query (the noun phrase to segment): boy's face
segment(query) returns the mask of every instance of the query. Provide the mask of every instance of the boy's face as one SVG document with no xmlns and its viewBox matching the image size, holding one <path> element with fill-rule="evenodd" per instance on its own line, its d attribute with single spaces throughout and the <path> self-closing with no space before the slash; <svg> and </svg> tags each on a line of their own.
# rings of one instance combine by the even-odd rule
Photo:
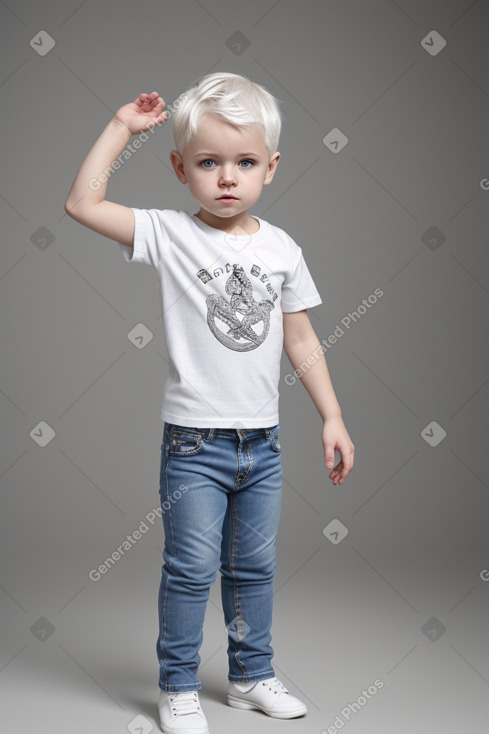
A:
<svg viewBox="0 0 489 734">
<path fill-rule="evenodd" d="M 176 174 L 181 182 L 188 185 L 192 195 L 201 207 L 199 217 L 214 227 L 225 228 L 238 224 L 245 226 L 249 218 L 248 211 L 260 197 L 263 185 L 271 182 L 281 154 L 277 152 L 270 157 L 260 126 L 254 126 L 252 130 L 236 127 L 211 114 L 205 114 L 200 119 L 197 133 L 185 147 L 182 155 L 176 151 L 171 151 L 170 157 Z"/>
</svg>

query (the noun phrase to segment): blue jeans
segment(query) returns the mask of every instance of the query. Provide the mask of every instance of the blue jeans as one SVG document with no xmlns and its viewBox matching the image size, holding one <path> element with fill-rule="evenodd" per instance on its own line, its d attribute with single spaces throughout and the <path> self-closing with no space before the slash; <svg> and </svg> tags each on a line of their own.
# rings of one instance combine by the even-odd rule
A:
<svg viewBox="0 0 489 734">
<path fill-rule="evenodd" d="M 199 649 L 202 643 L 205 612 L 211 586 L 220 570 L 222 604 L 228 637 L 229 680 L 237 682 L 260 681 L 275 675 L 271 662 L 274 653 L 270 644 L 273 600 L 273 579 L 276 568 L 275 543 L 279 523 L 282 489 L 282 469 L 278 426 L 256 429 L 189 428 L 165 423 L 161 448 L 160 494 L 165 540 L 161 581 L 158 600 L 159 634 L 156 647 L 159 666 L 159 687 L 167 691 L 199 690 L 202 686 L 196 672 L 200 663 Z"/>
</svg>

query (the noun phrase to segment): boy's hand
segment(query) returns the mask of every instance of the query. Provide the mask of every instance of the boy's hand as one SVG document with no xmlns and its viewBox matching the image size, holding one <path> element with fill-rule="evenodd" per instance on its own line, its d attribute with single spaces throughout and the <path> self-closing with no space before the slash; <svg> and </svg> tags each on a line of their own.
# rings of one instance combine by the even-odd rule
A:
<svg viewBox="0 0 489 734">
<path fill-rule="evenodd" d="M 131 134 L 137 134 L 149 129 L 165 121 L 168 117 L 168 112 L 163 112 L 163 108 L 166 104 L 162 97 L 158 96 L 157 92 L 154 91 L 150 94 L 142 93 L 135 101 L 120 108 L 114 116 L 114 120 L 125 126 Z"/>
<path fill-rule="evenodd" d="M 322 433 L 322 441 L 324 449 L 324 459 L 326 468 L 330 470 L 333 466 L 335 457 L 335 449 L 340 453 L 341 459 L 337 465 L 330 472 L 329 477 L 336 486 L 337 482 L 341 485 L 346 479 L 353 467 L 354 459 L 354 447 L 341 416 L 328 418 L 324 421 Z"/>
</svg>

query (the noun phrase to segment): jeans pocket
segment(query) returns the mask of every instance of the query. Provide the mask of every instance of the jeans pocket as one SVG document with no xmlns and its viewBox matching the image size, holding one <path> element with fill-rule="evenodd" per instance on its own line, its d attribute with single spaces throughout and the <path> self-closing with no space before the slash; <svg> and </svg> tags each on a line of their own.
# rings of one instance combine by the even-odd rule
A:
<svg viewBox="0 0 489 734">
<path fill-rule="evenodd" d="M 170 456 L 178 456 L 182 457 L 187 456 L 193 456 L 202 450 L 204 444 L 201 433 L 193 431 L 180 429 L 173 427 L 170 433 L 170 440 L 168 454 Z"/>
<path fill-rule="evenodd" d="M 273 450 L 279 453 L 281 452 L 281 446 L 279 436 L 280 429 L 280 425 L 273 428 L 269 435 L 270 444 Z"/>
</svg>

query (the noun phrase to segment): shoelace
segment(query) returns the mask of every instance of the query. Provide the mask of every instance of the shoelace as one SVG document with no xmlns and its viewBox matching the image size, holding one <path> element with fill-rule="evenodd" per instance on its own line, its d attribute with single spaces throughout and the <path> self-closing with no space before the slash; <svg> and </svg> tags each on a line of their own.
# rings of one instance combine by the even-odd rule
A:
<svg viewBox="0 0 489 734">
<path fill-rule="evenodd" d="M 194 690 L 187 692 L 183 692 L 169 695 L 169 700 L 172 714 L 176 716 L 196 713 L 200 713 L 201 710 L 197 694 Z"/>
<path fill-rule="evenodd" d="M 263 681 L 261 685 L 269 686 L 269 690 L 276 694 L 281 694 L 285 693 L 290 695 L 288 691 L 282 682 L 275 677 L 268 681 Z"/>
</svg>

